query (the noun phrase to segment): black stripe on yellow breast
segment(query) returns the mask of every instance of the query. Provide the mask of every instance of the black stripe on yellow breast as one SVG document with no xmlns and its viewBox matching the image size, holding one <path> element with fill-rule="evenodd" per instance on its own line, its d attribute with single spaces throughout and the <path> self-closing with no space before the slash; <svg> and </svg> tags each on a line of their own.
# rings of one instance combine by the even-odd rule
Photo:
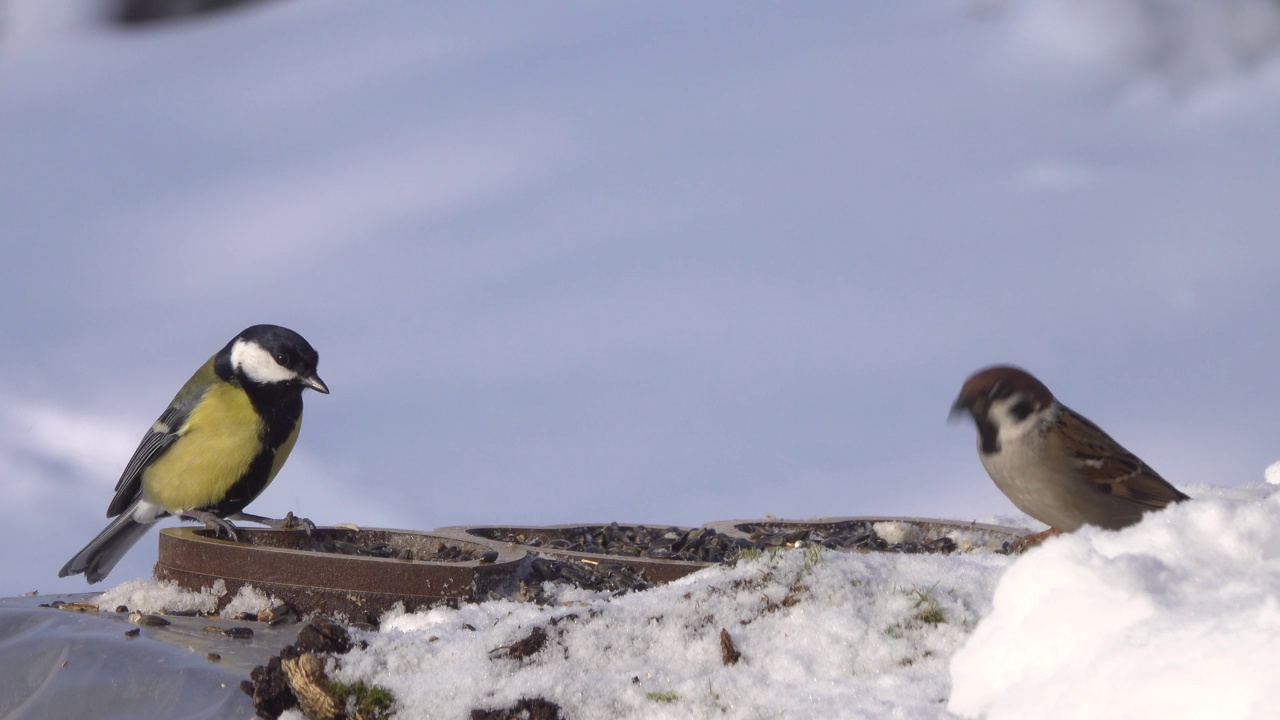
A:
<svg viewBox="0 0 1280 720">
<path fill-rule="evenodd" d="M 231 487 L 222 501 L 207 509 L 221 516 L 229 515 L 241 511 L 267 487 L 278 473 L 294 447 L 300 431 L 303 407 L 301 387 L 293 384 L 258 385 L 245 385 L 245 392 L 262 422 L 261 451 L 255 456 L 243 478 Z"/>
<path fill-rule="evenodd" d="M 143 497 L 175 514 L 187 510 L 204 510 L 223 516 L 241 511 L 266 488 L 279 470 L 296 441 L 302 413 L 301 387 L 291 385 L 242 386 L 234 380 L 212 384 L 193 408 L 179 432 L 180 437 L 169 449 L 146 469 L 143 475 Z"/>
</svg>

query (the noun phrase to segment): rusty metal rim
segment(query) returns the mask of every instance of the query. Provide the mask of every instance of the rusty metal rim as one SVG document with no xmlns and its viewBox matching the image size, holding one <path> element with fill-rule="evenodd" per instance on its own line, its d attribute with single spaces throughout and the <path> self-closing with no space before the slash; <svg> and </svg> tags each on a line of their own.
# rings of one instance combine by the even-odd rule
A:
<svg viewBox="0 0 1280 720">
<path fill-rule="evenodd" d="M 266 583 L 320 591 L 374 593 L 427 597 L 461 597 L 471 590 L 477 577 L 509 572 L 527 555 L 522 550 L 475 539 L 466 542 L 498 554 L 493 564 L 476 560 L 456 562 L 365 557 L 231 541 L 209 537 L 205 529 L 180 527 L 161 530 L 158 565 L 181 573 L 251 583 Z M 426 532 L 371 528 L 354 531 L 347 528 L 317 528 L 316 532 L 371 533 L 383 536 L 408 536 L 414 539 L 455 543 L 457 539 Z M 277 541 L 290 537 L 286 531 L 243 529 L 241 533 Z"/>
<path fill-rule="evenodd" d="M 257 545 L 223 539 L 211 536 L 209 530 L 201 527 L 180 526 L 161 529 L 160 534 L 187 542 L 197 542 L 210 546 L 221 546 L 238 550 L 250 549 L 276 554 L 312 557 L 316 556 L 358 559 L 362 561 L 384 562 L 393 564 L 442 565 L 465 567 L 513 562 L 522 559 L 525 554 L 521 546 L 508 547 L 512 544 L 493 541 L 478 537 L 447 537 L 450 540 L 460 540 L 488 547 L 499 552 L 499 558 L 493 563 L 483 563 L 477 560 L 459 561 L 404 560 L 393 558 L 383 558 L 364 556 L 344 555 L 291 548 Z M 438 532 L 374 527 L 360 527 L 356 532 L 390 533 L 426 537 L 445 537 Z M 301 531 L 293 530 L 287 531 L 251 528 L 239 528 L 238 533 L 251 535 L 258 534 L 296 533 Z M 319 526 L 316 531 L 351 530 L 345 527 Z"/>
</svg>

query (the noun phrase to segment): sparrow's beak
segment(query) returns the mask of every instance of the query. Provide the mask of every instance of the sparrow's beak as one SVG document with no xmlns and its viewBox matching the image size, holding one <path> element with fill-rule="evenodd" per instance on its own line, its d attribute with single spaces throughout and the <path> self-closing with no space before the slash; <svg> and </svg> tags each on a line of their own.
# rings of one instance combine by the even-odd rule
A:
<svg viewBox="0 0 1280 720">
<path fill-rule="evenodd" d="M 962 394 L 955 400 L 950 410 L 947 421 L 954 422 L 966 415 L 971 415 L 973 412 L 973 408 L 976 398 Z"/>
<path fill-rule="evenodd" d="M 320 379 L 318 375 L 302 376 L 299 381 L 305 386 L 324 394 L 329 394 L 329 390 L 326 384 Z"/>
</svg>

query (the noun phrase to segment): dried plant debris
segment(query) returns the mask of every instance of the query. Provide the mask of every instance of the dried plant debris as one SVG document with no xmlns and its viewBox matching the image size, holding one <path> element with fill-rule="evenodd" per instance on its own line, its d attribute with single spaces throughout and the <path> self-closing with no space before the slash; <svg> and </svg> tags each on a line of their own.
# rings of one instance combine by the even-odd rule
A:
<svg viewBox="0 0 1280 720">
<path fill-rule="evenodd" d="M 527 636 L 509 645 L 496 648 L 490 652 L 490 657 L 495 659 L 500 658 L 507 658 L 520 660 L 534 656 L 546 646 L 548 639 L 548 635 L 544 627 L 538 626 L 533 628 Z"/>
<path fill-rule="evenodd" d="M 301 615 L 297 609 L 291 604 L 287 603 L 282 603 L 259 613 L 255 616 L 251 618 L 245 618 L 266 623 L 270 626 L 274 626 L 288 622 L 291 623 L 296 623 L 301 621 Z"/>
<path fill-rule="evenodd" d="M 171 622 L 160 615 L 144 613 L 138 611 L 134 611 L 128 615 L 127 620 L 132 623 L 139 626 L 160 627 L 171 625 Z"/>
<path fill-rule="evenodd" d="M 335 720 L 344 716 L 345 704 L 341 704 L 330 690 L 323 659 L 314 653 L 298 651 L 293 647 L 284 649 L 280 656 L 280 663 L 290 689 L 296 698 L 299 709 L 311 720 Z"/>
<path fill-rule="evenodd" d="M 269 720 L 277 718 L 285 711 L 295 707 L 312 720 L 384 720 L 394 714 L 394 697 L 386 689 L 361 682 L 350 685 L 334 682 L 327 677 L 326 664 L 330 659 L 349 652 L 354 646 L 344 626 L 329 619 L 317 617 L 302 628 L 295 643 L 284 648 L 264 666 L 258 666 L 252 672 L 249 680 L 241 683 L 241 689 L 252 698 L 258 715 Z"/>
<path fill-rule="evenodd" d="M 317 653 L 345 654 L 351 650 L 353 645 L 347 630 L 342 624 L 325 617 L 316 617 L 299 631 L 295 646 L 302 650 Z"/>
<path fill-rule="evenodd" d="M 735 665 L 742 659 L 742 654 L 736 647 L 727 629 L 721 629 L 719 634 L 722 662 L 725 665 Z"/>
<path fill-rule="evenodd" d="M 470 714 L 470 720 L 563 720 L 559 707 L 556 703 L 540 698 L 523 698 L 514 705 L 508 708 L 492 710 L 473 709 Z"/>
</svg>

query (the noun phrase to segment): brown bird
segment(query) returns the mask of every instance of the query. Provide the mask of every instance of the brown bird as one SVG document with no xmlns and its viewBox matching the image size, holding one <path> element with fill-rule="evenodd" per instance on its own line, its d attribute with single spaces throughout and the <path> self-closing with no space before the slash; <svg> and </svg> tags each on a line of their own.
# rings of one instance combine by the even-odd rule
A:
<svg viewBox="0 0 1280 720">
<path fill-rule="evenodd" d="M 1188 498 L 1092 422 L 1059 402 L 1045 385 L 1026 371 L 1012 366 L 992 366 L 968 377 L 951 409 L 952 419 L 967 412 L 977 425 L 979 459 L 998 488 L 1024 513 L 1051 526 L 1049 531 L 1025 538 L 1020 550 L 1059 532 L 1069 532 L 1087 524 L 1115 530 L 1138 522 L 1144 514 Z"/>
</svg>

